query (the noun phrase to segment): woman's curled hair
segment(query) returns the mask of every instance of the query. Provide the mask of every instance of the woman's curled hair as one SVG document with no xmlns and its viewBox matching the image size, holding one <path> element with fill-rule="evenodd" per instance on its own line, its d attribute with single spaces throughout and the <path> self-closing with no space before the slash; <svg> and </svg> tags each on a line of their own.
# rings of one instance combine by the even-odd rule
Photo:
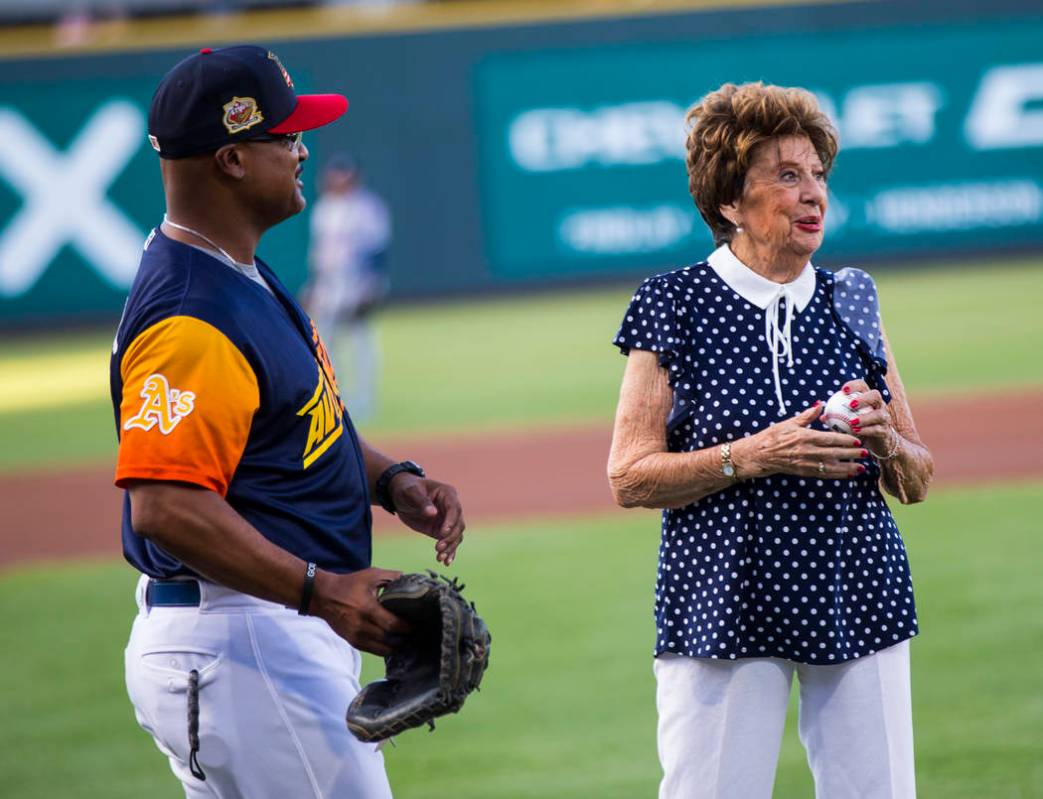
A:
<svg viewBox="0 0 1043 799">
<path fill-rule="evenodd" d="M 732 240 L 736 227 L 720 213 L 720 206 L 736 202 L 742 196 L 746 174 L 756 147 L 762 143 L 782 136 L 801 135 L 809 138 L 828 176 L 838 149 L 837 132 L 828 118 L 820 109 L 814 95 L 804 89 L 782 87 L 755 82 L 738 85 L 728 83 L 708 94 L 690 108 L 687 114 L 686 160 L 690 193 L 701 215 L 710 228 L 717 246 Z"/>
</svg>

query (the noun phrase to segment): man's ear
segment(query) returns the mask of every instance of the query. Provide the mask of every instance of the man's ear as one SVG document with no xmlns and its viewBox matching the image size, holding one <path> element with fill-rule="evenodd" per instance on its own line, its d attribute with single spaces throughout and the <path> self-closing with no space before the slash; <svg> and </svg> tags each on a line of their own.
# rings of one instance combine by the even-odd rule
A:
<svg viewBox="0 0 1043 799">
<path fill-rule="evenodd" d="M 244 148 L 234 144 L 229 144 L 218 149 L 214 154 L 214 163 L 219 173 L 237 180 L 243 179 L 246 174 L 246 169 Z"/>
</svg>

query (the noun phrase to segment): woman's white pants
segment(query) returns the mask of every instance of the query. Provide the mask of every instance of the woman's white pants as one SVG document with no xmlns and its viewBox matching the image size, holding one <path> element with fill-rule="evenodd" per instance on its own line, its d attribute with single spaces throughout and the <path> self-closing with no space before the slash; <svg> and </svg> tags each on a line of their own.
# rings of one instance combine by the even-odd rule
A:
<svg viewBox="0 0 1043 799">
<path fill-rule="evenodd" d="M 799 731 L 814 779 L 817 799 L 914 799 L 915 789 L 908 640 L 869 656 L 835 665 L 807 665 L 779 659 L 716 660 L 663 654 L 656 659 L 654 667 L 657 682 L 658 748 L 664 776 L 660 786 L 659 799 L 767 799 L 771 797 L 793 674 L 797 675 L 800 693 Z"/>
</svg>

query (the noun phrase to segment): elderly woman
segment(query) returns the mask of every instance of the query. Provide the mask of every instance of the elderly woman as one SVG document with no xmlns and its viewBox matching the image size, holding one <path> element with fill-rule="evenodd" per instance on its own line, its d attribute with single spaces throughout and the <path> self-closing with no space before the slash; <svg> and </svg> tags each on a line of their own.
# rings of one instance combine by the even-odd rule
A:
<svg viewBox="0 0 1043 799">
<path fill-rule="evenodd" d="M 880 319 L 874 283 L 860 270 L 825 271 L 809 261 L 822 242 L 829 172 L 838 149 L 836 134 L 808 91 L 756 84 L 722 86 L 688 111 L 687 164 L 691 194 L 718 247 L 705 261 L 645 280 L 634 297 L 614 342 L 628 358 L 614 429 L 608 476 L 618 504 L 664 509 L 656 593 L 658 746 L 664 773 L 659 797 L 770 798 L 793 674 L 800 684 L 800 732 L 820 799 L 907 799 L 915 795 L 908 642 L 918 631 L 906 552 L 880 486 L 906 504 L 924 499 L 934 464 L 918 435 Z M 841 389 L 859 415 L 852 434 L 829 431 L 820 420 L 822 401 Z"/>
</svg>

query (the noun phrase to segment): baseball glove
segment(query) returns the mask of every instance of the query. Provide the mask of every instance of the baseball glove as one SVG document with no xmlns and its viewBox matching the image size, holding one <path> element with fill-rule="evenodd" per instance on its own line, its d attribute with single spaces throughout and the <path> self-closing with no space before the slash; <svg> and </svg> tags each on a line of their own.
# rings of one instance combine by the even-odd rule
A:
<svg viewBox="0 0 1043 799">
<path fill-rule="evenodd" d="M 366 742 L 380 741 L 427 722 L 433 731 L 435 717 L 459 711 L 468 695 L 478 687 L 488 662 L 491 637 L 485 623 L 461 593 L 464 586 L 430 571 L 426 574 L 406 574 L 386 585 L 378 599 L 384 607 L 410 624 L 413 631 L 385 658 L 386 678 L 366 685 L 352 702 L 347 711 L 347 726 L 357 739 Z"/>
</svg>

